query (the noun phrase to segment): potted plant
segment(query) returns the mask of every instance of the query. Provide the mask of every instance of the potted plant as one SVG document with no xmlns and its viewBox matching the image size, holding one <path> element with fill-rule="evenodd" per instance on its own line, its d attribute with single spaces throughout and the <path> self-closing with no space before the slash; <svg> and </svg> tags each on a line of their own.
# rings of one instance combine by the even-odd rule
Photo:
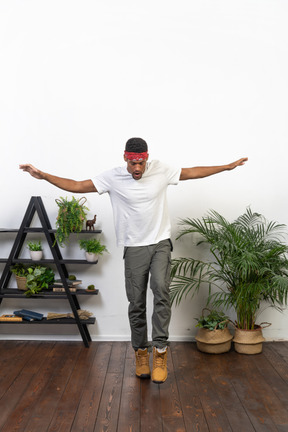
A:
<svg viewBox="0 0 288 432">
<path fill-rule="evenodd" d="M 24 290 L 27 297 L 39 293 L 43 289 L 48 289 L 54 282 L 55 274 L 50 268 L 38 265 L 26 266 L 22 263 L 18 263 L 10 267 L 11 273 L 15 274 L 18 290 Z"/>
<path fill-rule="evenodd" d="M 222 312 L 215 310 L 211 310 L 207 308 L 203 308 L 202 314 L 200 318 L 196 318 L 198 331 L 196 337 L 196 343 L 198 350 L 207 353 L 214 354 L 218 354 L 228 352 L 231 348 L 231 342 L 233 337 L 228 328 L 229 318 Z M 210 312 L 205 316 L 205 311 Z"/>
<path fill-rule="evenodd" d="M 60 199 L 56 199 L 56 202 L 59 208 L 56 224 L 55 244 L 56 240 L 61 247 L 68 243 L 68 240 L 71 233 L 79 233 L 83 228 L 83 224 L 86 219 L 87 214 L 86 211 L 90 210 L 84 205 L 87 199 L 83 197 L 78 200 L 73 197 L 70 201 L 66 198 L 60 197 Z"/>
<path fill-rule="evenodd" d="M 54 283 L 55 277 L 53 270 L 47 267 L 37 265 L 35 266 L 29 266 L 27 270 L 27 276 L 26 289 L 25 296 L 29 297 L 42 291 L 42 289 L 47 289 Z"/>
<path fill-rule="evenodd" d="M 288 248 L 283 239 L 285 225 L 267 221 L 265 217 L 257 213 L 253 213 L 249 207 L 245 213 L 232 222 L 228 222 L 224 217 L 215 211 L 210 211 L 208 216 L 198 219 L 185 219 L 180 222 L 183 226 L 178 237 L 189 234 L 195 234 L 200 237 L 198 245 L 205 243 L 209 245 L 210 257 L 205 261 L 198 260 L 191 258 L 181 258 L 173 260 L 172 269 L 171 299 L 177 304 L 190 292 L 193 296 L 203 283 L 207 283 L 209 288 L 208 302 L 216 308 L 221 307 L 226 309 L 233 308 L 236 313 L 234 342 L 237 352 L 243 352 L 244 344 L 244 333 L 254 333 L 254 339 L 248 343 L 248 353 L 257 353 L 262 351 L 263 338 L 261 325 L 256 323 L 257 317 L 265 307 L 273 307 L 280 311 L 282 305 L 287 305 L 288 295 L 288 261 L 287 256 Z M 241 349 L 238 349 L 237 343 L 241 344 Z M 242 334 L 241 338 L 238 337 L 238 331 Z M 216 288 L 216 293 L 211 290 Z"/>
<path fill-rule="evenodd" d="M 15 275 L 17 286 L 19 290 L 23 290 L 23 291 L 27 290 L 26 283 L 27 283 L 27 279 L 28 271 L 26 265 L 25 267 L 22 263 L 18 263 L 10 267 L 11 272 Z"/>
<path fill-rule="evenodd" d="M 29 250 L 31 259 L 35 261 L 38 261 L 42 259 L 43 253 L 41 241 L 40 240 L 38 241 L 31 241 L 27 243 L 27 246 Z"/>
<path fill-rule="evenodd" d="M 83 239 L 79 240 L 80 249 L 86 250 L 85 251 L 86 260 L 90 262 L 95 262 L 98 260 L 98 256 L 101 255 L 105 252 L 107 252 L 106 246 L 102 244 L 101 243 L 100 241 L 94 238 L 90 238 L 92 239 Z"/>
</svg>

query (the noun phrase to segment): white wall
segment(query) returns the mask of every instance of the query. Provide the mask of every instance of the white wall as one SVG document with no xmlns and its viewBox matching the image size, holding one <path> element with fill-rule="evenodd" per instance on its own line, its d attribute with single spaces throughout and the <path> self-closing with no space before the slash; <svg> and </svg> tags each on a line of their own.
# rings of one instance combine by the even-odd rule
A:
<svg viewBox="0 0 288 432">
<path fill-rule="evenodd" d="M 62 176 L 85 179 L 121 163 L 124 144 L 130 136 L 140 136 L 148 141 L 151 158 L 180 166 L 222 164 L 249 155 L 249 163 L 235 171 L 196 181 L 184 182 L 168 190 L 174 239 L 179 218 L 200 217 L 212 207 L 229 218 L 235 218 L 249 206 L 271 219 L 288 224 L 286 181 L 288 73 L 288 3 L 284 0 L 165 0 L 139 2 L 134 0 L 78 1 L 0 0 L 0 7 L 0 83 L 1 203 L 0 227 L 18 227 L 31 196 L 41 195 L 53 226 L 57 212 L 55 198 L 71 195 L 18 170 L 18 164 L 28 162 L 46 171 Z M 98 215 L 97 227 L 103 230 L 102 238 L 110 251 L 96 267 L 69 269 L 87 283 L 95 282 L 101 293 L 81 305 L 97 316 L 97 324 L 90 328 L 94 340 L 114 340 L 129 339 L 130 335 L 124 286 L 122 251 L 116 247 L 109 197 L 92 194 L 88 197 L 89 216 Z M 189 340 L 195 333 L 195 320 L 205 303 L 205 291 L 196 298 L 174 309 L 170 331 L 172 340 Z M 79 338 L 78 330 L 64 327 L 29 329 L 24 326 L 20 337 L 41 338 L 44 331 L 46 338 Z M 287 338 L 287 312 L 281 315 L 269 309 L 261 318 L 274 324 L 264 332 L 268 339 Z M 47 305 L 37 301 L 28 308 L 47 311 L 69 311 L 68 303 L 54 301 Z M 189 254 L 187 240 L 175 242 L 174 256 Z M 19 337 L 20 327 L 1 326 L 2 337 Z M 11 236 L 1 236 L 0 256 L 6 256 L 11 245 Z M 4 301 L 2 311 L 8 311 L 27 306 L 27 302 Z M 76 240 L 63 252 L 63 256 L 79 256 Z M 151 297 L 149 293 L 149 316 L 151 312 Z"/>
</svg>

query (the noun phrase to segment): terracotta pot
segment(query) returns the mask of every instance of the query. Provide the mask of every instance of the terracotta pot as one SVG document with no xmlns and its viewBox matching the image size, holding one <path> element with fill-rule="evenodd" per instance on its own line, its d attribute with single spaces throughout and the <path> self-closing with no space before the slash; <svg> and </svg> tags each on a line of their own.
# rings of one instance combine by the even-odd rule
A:
<svg viewBox="0 0 288 432">
<path fill-rule="evenodd" d="M 235 351 L 242 354 L 258 354 L 262 352 L 263 344 L 265 340 L 262 333 L 262 326 L 255 326 L 255 330 L 244 330 L 235 328 L 235 334 L 233 339 Z"/>
<path fill-rule="evenodd" d="M 202 352 L 213 354 L 219 354 L 227 352 L 231 349 L 231 342 L 233 337 L 230 332 L 228 328 L 222 329 L 223 330 L 217 329 L 212 331 L 208 329 L 200 328 L 196 336 L 196 341 L 198 350 Z"/>
</svg>

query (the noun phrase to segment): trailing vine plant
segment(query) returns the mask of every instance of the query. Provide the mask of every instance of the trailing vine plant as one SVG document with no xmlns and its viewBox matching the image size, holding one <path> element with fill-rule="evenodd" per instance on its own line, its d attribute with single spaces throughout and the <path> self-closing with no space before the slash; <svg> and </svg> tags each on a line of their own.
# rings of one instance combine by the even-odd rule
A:
<svg viewBox="0 0 288 432">
<path fill-rule="evenodd" d="M 87 218 L 87 212 L 89 209 L 85 206 L 86 198 L 83 197 L 78 200 L 73 197 L 70 201 L 66 198 L 60 197 L 60 199 L 56 199 L 56 202 L 59 208 L 56 223 L 55 246 L 56 240 L 61 247 L 68 243 L 69 237 L 71 233 L 79 233 L 83 228 L 83 224 Z"/>
</svg>

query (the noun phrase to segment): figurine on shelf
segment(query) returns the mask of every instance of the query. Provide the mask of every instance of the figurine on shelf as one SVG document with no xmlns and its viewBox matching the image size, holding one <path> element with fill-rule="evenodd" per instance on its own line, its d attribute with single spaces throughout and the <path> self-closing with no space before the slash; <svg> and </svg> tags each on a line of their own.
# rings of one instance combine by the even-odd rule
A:
<svg viewBox="0 0 288 432">
<path fill-rule="evenodd" d="M 91 220 L 87 220 L 86 223 L 86 231 L 89 227 L 89 230 L 95 229 L 94 226 L 94 225 L 96 222 L 96 216 L 98 215 L 94 215 L 94 218 Z"/>
</svg>

